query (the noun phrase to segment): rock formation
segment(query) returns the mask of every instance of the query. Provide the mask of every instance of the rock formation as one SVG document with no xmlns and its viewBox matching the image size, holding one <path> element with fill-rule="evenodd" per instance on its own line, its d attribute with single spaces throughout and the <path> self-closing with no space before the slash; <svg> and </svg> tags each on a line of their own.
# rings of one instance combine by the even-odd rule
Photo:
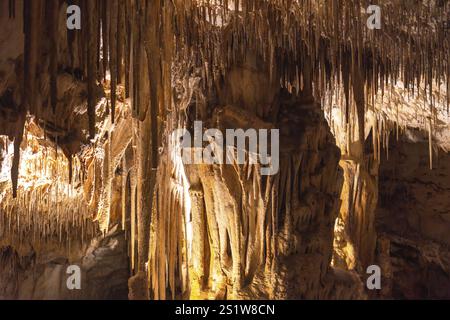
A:
<svg viewBox="0 0 450 320">
<path fill-rule="evenodd" d="M 384 1 L 379 4 L 381 29 L 371 27 L 367 1 L 309 0 L 175 0 L 171 1 L 117 0 L 12 0 L 0 2 L 0 217 L 0 299 L 341 299 L 450 298 L 448 180 L 450 81 L 450 41 L 448 25 L 449 1 Z M 220 149 L 221 141 L 211 130 L 240 130 L 247 135 L 240 145 Z M 366 288 L 367 267 L 378 264 L 382 271 L 382 290 L 374 291 Z M 80 266 L 82 290 L 70 290 L 66 285 L 68 266 Z M 185 162 L 207 153 L 215 159 L 221 156 L 228 161 Z M 179 131 L 203 140 L 186 148 L 184 137 L 173 133 Z M 68 28 L 67 18 L 79 19 L 80 29 Z M 69 5 L 80 9 L 80 16 L 68 10 Z"/>
</svg>

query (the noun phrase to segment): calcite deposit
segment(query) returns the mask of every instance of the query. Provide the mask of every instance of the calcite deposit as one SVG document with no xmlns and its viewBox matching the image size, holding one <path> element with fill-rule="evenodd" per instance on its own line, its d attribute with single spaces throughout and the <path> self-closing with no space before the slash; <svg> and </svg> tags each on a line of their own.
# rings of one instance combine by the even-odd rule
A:
<svg viewBox="0 0 450 320">
<path fill-rule="evenodd" d="M 449 160 L 450 142 L 450 38 L 448 24 L 450 5 L 449 1 L 374 1 L 379 10 L 369 10 L 367 0 L 155 0 L 7 0 L 0 2 L 0 299 L 391 299 L 450 298 L 450 197 Z M 211 131 L 225 133 L 229 130 L 247 135 L 240 143 L 224 146 Z M 372 290 L 367 284 L 370 266 L 381 269 L 381 289 Z M 213 158 L 221 156 L 231 161 L 186 162 L 184 157 L 208 154 Z M 186 147 L 177 132 L 186 132 L 201 142 Z M 72 288 L 67 281 L 79 275 L 81 288 Z"/>
</svg>

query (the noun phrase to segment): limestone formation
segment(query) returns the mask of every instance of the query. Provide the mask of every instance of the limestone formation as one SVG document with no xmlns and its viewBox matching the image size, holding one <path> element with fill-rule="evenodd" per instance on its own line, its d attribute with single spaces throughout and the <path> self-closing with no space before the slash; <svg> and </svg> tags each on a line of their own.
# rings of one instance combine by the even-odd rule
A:
<svg viewBox="0 0 450 320">
<path fill-rule="evenodd" d="M 344 299 L 449 298 L 450 257 L 448 252 L 450 224 L 448 154 L 450 150 L 450 40 L 448 24 L 450 5 L 447 1 L 377 1 L 382 13 L 380 29 L 368 28 L 367 0 L 308 0 L 73 0 L 70 4 L 81 8 L 81 29 L 67 29 L 67 0 L 13 0 L 0 3 L 0 299 Z M 378 264 L 382 270 L 383 288 L 376 292 L 366 288 L 367 267 Z M 241 143 L 220 149 L 220 141 L 210 130 L 249 134 Z M 83 290 L 70 291 L 65 287 L 69 265 L 80 266 Z M 202 158 L 207 153 L 214 158 L 224 156 L 225 162 L 186 162 L 183 155 Z M 186 148 L 177 130 L 202 139 Z M 263 169 L 277 162 L 276 169 L 267 175 Z M 258 132 L 256 143 L 252 143 L 251 131 Z"/>
</svg>

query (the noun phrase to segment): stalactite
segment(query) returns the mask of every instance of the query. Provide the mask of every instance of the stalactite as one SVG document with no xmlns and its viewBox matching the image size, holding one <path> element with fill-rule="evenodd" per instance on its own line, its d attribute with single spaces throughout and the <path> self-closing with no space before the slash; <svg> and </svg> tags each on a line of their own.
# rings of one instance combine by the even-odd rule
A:
<svg viewBox="0 0 450 320">
<path fill-rule="evenodd" d="M 169 63 L 165 59 L 171 55 L 173 41 L 165 35 L 172 21 L 176 21 L 177 48 L 196 50 L 201 53 L 196 59 L 203 72 L 206 86 L 212 86 L 218 74 L 224 73 L 228 66 L 245 54 L 244 48 L 249 45 L 254 48 L 269 62 L 271 75 L 281 75 L 284 86 L 290 89 L 293 85 L 298 89 L 314 81 L 314 94 L 323 94 L 326 88 L 331 88 L 331 82 L 334 77 L 343 81 L 346 98 L 346 114 L 349 115 L 349 91 L 361 92 L 352 88 L 354 84 L 368 86 L 366 92 L 377 92 L 378 84 L 383 91 L 386 83 L 394 83 L 401 76 L 406 84 L 425 79 L 428 93 L 433 94 L 432 78 L 448 80 L 448 55 L 444 52 L 448 44 L 442 27 L 434 33 L 427 31 L 429 39 L 414 31 L 421 22 L 433 15 L 438 17 L 442 10 L 430 5 L 428 17 L 417 13 L 412 25 L 408 25 L 408 33 L 400 32 L 397 38 L 399 43 L 392 44 L 391 37 L 358 27 L 365 22 L 364 3 L 360 0 L 350 3 L 339 4 L 333 1 L 330 6 L 322 6 L 321 2 L 313 3 L 282 2 L 275 6 L 269 1 L 256 5 L 238 1 L 229 8 L 227 3 L 221 3 L 219 24 L 239 14 L 228 27 L 227 36 L 222 38 L 219 33 L 220 29 L 213 27 L 218 18 L 215 4 L 210 2 L 180 1 L 174 2 L 176 14 L 173 18 L 169 13 L 172 5 L 168 3 L 157 10 L 148 10 L 151 6 L 129 1 L 117 3 L 101 1 L 99 6 L 95 3 L 83 2 L 83 7 L 86 12 L 89 32 L 84 32 L 84 39 L 78 39 L 81 47 L 95 48 L 101 37 L 103 44 L 103 70 L 110 63 L 111 77 L 112 115 L 115 111 L 115 85 L 125 79 L 133 80 L 135 96 L 139 95 L 138 75 L 141 68 L 142 39 L 149 30 L 142 27 L 154 19 L 161 21 L 158 25 L 163 33 L 161 37 L 154 35 L 149 44 L 163 40 L 163 59 L 152 68 L 158 73 L 160 69 L 163 74 L 154 76 L 161 81 L 161 97 L 167 96 Z M 35 19 L 26 19 L 25 32 L 29 45 L 28 55 L 35 58 L 37 50 L 36 39 L 32 34 L 38 34 L 38 14 Z M 354 57 L 356 69 L 362 68 L 360 81 L 349 82 L 348 56 Z M 25 68 L 28 79 L 34 79 L 35 65 L 32 59 L 25 59 L 28 64 Z M 397 26 L 391 16 L 395 10 L 383 10 L 389 28 Z M 89 92 L 93 91 L 97 69 L 87 69 L 88 76 L 92 73 Z M 26 2 L 25 12 L 36 12 L 29 6 L 38 6 L 39 1 Z M 92 57 L 98 55 L 91 51 L 84 60 L 90 65 L 96 65 Z M 419 50 L 411 50 L 411 38 L 418 44 Z M 286 65 L 302 65 L 300 73 Z M 286 62 L 276 65 L 271 61 L 279 57 Z M 430 50 L 438 50 L 438 59 L 429 55 Z M 439 47 L 430 46 L 437 39 L 444 44 Z M 361 120 L 362 103 L 358 103 L 358 119 Z M 91 100 L 89 106 L 91 119 L 95 117 Z M 406 17 L 413 16 L 410 8 L 404 8 Z M 363 46 L 366 40 L 370 40 L 371 46 L 367 51 Z M 102 37 L 95 30 L 101 21 Z M 138 99 L 133 99 L 135 112 L 139 107 Z M 356 94 L 362 97 L 369 101 L 365 94 Z M 77 37 L 76 33 L 69 31 L 69 35 Z M 91 120 L 90 132 L 92 137 L 93 129 Z M 145 17 L 149 12 L 154 12 L 151 16 Z M 334 17 L 343 17 L 338 22 Z M 162 52 L 154 52 L 156 57 Z M 34 81 L 26 81 L 30 86 Z M 193 21 L 188 18 L 198 17 Z"/>
<path fill-rule="evenodd" d="M 109 53 L 109 41 L 110 37 L 109 33 L 110 29 L 110 20 L 111 8 L 109 0 L 102 0 L 101 5 L 102 10 L 101 15 L 102 42 L 102 49 L 103 61 L 102 60 L 103 67 L 103 71 L 105 78 L 109 65 L 110 58 Z"/>
<path fill-rule="evenodd" d="M 362 77 L 360 67 L 358 62 L 355 63 L 358 65 L 354 65 L 352 68 L 353 93 L 355 101 L 356 106 L 356 110 L 358 129 L 358 140 L 361 146 L 360 152 L 362 152 L 362 157 L 364 152 L 365 130 L 365 98 L 363 78 Z"/>
<path fill-rule="evenodd" d="M 116 42 L 117 50 L 117 82 L 125 86 L 125 75 L 126 71 L 124 61 L 126 52 L 125 47 L 126 39 L 126 24 L 125 9 L 126 5 L 124 1 L 119 1 L 118 13 L 118 17 L 117 22 L 118 22 L 117 31 L 117 44 Z"/>
<path fill-rule="evenodd" d="M 22 142 L 25 122 L 25 113 L 24 109 L 21 113 L 18 127 L 16 130 L 16 134 L 14 138 L 14 155 L 13 162 L 11 168 L 11 175 L 13 195 L 13 199 L 17 197 L 18 182 L 19 177 L 20 153 L 20 146 Z"/>
<path fill-rule="evenodd" d="M 26 109 L 32 112 L 36 111 L 36 78 L 39 59 L 41 41 L 39 40 L 42 33 L 41 25 L 42 21 L 42 0 L 30 1 L 32 0 L 24 0 L 24 26 L 25 42 L 24 55 L 25 53 L 24 62 L 24 87 L 25 93 L 23 96 L 26 101 L 25 103 Z"/>
<path fill-rule="evenodd" d="M 59 32 L 58 31 L 58 26 L 59 4 L 59 0 L 52 0 L 46 2 L 47 8 L 47 18 L 49 30 L 50 42 L 51 49 L 50 50 L 50 87 L 51 85 L 50 102 L 54 114 L 56 112 L 57 96 L 57 83 L 58 61 L 58 45 L 57 41 Z"/>
<path fill-rule="evenodd" d="M 95 96 L 97 73 L 97 41 L 98 41 L 97 37 L 96 22 L 97 17 L 96 10 L 97 10 L 96 1 L 85 1 L 86 10 L 85 14 L 87 15 L 87 28 L 88 32 L 84 34 L 86 38 L 83 40 L 87 42 L 87 64 L 88 86 L 88 108 L 89 130 L 90 139 L 94 139 L 96 134 L 96 123 Z"/>
<path fill-rule="evenodd" d="M 395 3 L 381 3 L 385 26 L 382 32 L 361 27 L 367 18 L 365 11 L 366 1 L 199 1 L 118 1 L 75 1 L 82 6 L 83 26 L 81 31 L 68 31 L 67 58 L 64 49 L 60 51 L 58 18 L 60 1 L 24 0 L 24 32 L 25 36 L 23 94 L 23 104 L 20 108 L 21 119 L 14 135 L 14 158 L 11 172 L 13 196 L 18 198 L 6 206 L 8 228 L 22 230 L 35 219 L 39 230 L 34 235 L 46 240 L 56 229 L 59 237 L 72 245 L 73 239 L 68 235 L 72 223 L 81 228 L 83 235 L 90 232 L 83 217 L 76 217 L 77 211 L 93 210 L 100 197 L 106 213 L 103 227 L 107 228 L 109 217 L 110 184 L 116 168 L 116 160 L 111 151 L 113 140 L 109 130 L 107 145 L 102 137 L 94 143 L 105 152 L 104 163 L 97 159 L 87 165 L 94 171 L 92 185 L 86 193 L 89 209 L 80 204 L 63 205 L 66 200 L 64 181 L 53 186 L 39 189 L 39 193 L 21 193 L 19 185 L 20 152 L 26 111 L 39 117 L 41 76 L 41 43 L 45 34 L 49 37 L 50 104 L 54 113 L 57 107 L 59 64 L 69 59 L 73 73 L 78 69 L 87 76 L 89 136 L 96 139 L 96 92 L 101 90 L 96 80 L 110 71 L 110 86 L 111 122 L 116 123 L 123 87 L 131 99 L 136 163 L 130 163 L 122 159 L 122 224 L 125 228 L 127 179 L 130 174 L 131 200 L 131 264 L 134 272 L 145 271 L 145 263 L 149 261 L 151 292 L 156 299 L 177 298 L 178 280 L 187 283 L 187 275 L 181 275 L 182 263 L 187 263 L 184 197 L 182 170 L 170 158 L 166 164 L 159 153 L 167 146 L 163 138 L 165 133 L 185 123 L 192 97 L 215 93 L 231 68 L 238 65 L 254 50 L 267 66 L 268 80 L 278 83 L 290 93 L 329 102 L 327 113 L 332 117 L 332 101 L 337 101 L 343 112 L 347 154 L 354 152 L 354 142 L 359 141 L 361 152 L 358 157 L 363 160 L 367 108 L 375 113 L 372 128 L 372 141 L 375 159 L 380 162 L 382 146 L 388 152 L 390 135 L 394 125 L 384 117 L 386 101 L 396 100 L 392 95 L 401 80 L 405 85 L 405 92 L 426 97 L 423 103 L 431 106 L 431 117 L 421 125 L 425 128 L 428 124 L 430 163 L 432 169 L 437 104 L 440 94 L 440 81 L 447 81 L 447 113 L 450 103 L 450 69 L 447 31 L 435 27 L 434 18 L 441 22 L 449 7 L 441 9 L 428 2 L 425 7 L 427 12 Z M 250 191 L 232 199 L 233 205 L 243 210 L 233 209 L 226 230 L 214 224 L 211 217 L 204 217 L 198 212 L 203 232 L 210 233 L 212 253 L 224 241 L 232 253 L 231 269 L 225 271 L 235 283 L 234 291 L 239 292 L 255 275 L 255 265 L 264 260 L 268 270 L 274 270 L 284 232 L 289 235 L 293 215 L 302 211 L 292 205 L 296 197 L 315 177 L 299 177 L 309 161 L 293 157 L 283 162 L 282 172 L 264 187 L 255 167 L 247 165 L 236 170 L 240 189 Z M 172 96 L 176 58 L 181 56 L 190 61 L 188 71 L 195 70 L 201 78 L 202 93 L 189 94 L 183 109 L 177 109 Z M 71 154 L 69 160 L 69 182 L 78 179 L 77 156 Z M 37 165 L 44 174 L 60 172 L 64 167 L 58 158 L 55 167 Z M 48 212 L 56 209 L 56 223 L 39 215 L 35 217 L 30 212 Z M 195 100 L 201 117 L 207 117 L 209 111 L 200 98 Z M 9 0 L 9 17 L 15 16 L 15 0 Z M 210 259 L 228 260 L 226 249 Z M 313 220 L 314 214 L 299 213 L 303 222 Z M 206 197 L 197 204 L 199 212 L 207 209 Z M 362 187 L 355 183 L 354 205 Z M 259 202 L 258 193 L 265 192 L 264 204 Z M 275 121 L 278 115 L 278 106 L 270 115 Z M 254 207 L 262 208 L 264 216 L 259 216 Z M 396 136 L 398 140 L 399 123 L 397 110 Z M 99 67 L 100 47 L 104 58 Z M 312 242 L 305 250 L 311 250 L 316 245 Z M 106 190 L 101 196 L 95 188 Z M 205 275 L 208 262 L 203 260 Z M 22 241 L 27 233 L 19 232 Z M 424 22 L 432 20 L 431 26 Z"/>
<path fill-rule="evenodd" d="M 118 0 L 110 0 L 110 7 L 109 40 L 109 59 L 111 75 L 111 119 L 113 124 L 115 120 L 116 98 L 117 84 L 118 62 L 117 56 L 118 50 L 118 23 L 119 7 Z"/>
<path fill-rule="evenodd" d="M 15 4 L 15 0 L 9 0 L 8 6 L 9 12 L 9 18 L 15 18 L 15 11 L 16 13 Z"/>
<path fill-rule="evenodd" d="M 84 230 L 85 226 L 92 224 L 92 212 L 83 200 L 82 192 L 70 190 L 69 183 L 69 178 L 65 175 L 58 174 L 68 165 L 69 160 L 60 154 L 58 158 L 52 155 L 49 161 L 42 161 L 42 146 L 38 153 L 32 153 L 31 147 L 27 147 L 23 152 L 26 156 L 21 158 L 20 165 L 23 171 L 18 178 L 20 183 L 15 196 L 13 192 L 7 191 L 1 194 L 2 200 L 0 204 L 0 229 L 3 235 L 8 238 L 11 243 L 20 248 L 32 238 L 33 244 L 38 251 L 40 247 L 53 243 L 66 244 L 70 241 L 82 243 L 84 239 L 90 239 L 96 235 L 95 228 L 88 230 Z M 79 161 L 74 161 L 73 166 L 76 173 L 79 169 Z M 27 141 L 32 144 L 37 142 L 28 136 Z M 79 183 L 77 175 L 73 175 L 75 182 Z M 34 176 L 28 176 L 28 172 L 33 172 Z M 80 231 L 83 236 L 80 238 Z"/>
</svg>

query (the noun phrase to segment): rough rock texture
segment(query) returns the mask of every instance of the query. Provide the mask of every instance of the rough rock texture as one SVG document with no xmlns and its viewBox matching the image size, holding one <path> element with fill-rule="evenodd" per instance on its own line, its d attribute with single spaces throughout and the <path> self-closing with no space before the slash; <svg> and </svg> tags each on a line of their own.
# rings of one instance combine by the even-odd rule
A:
<svg viewBox="0 0 450 320">
<path fill-rule="evenodd" d="M 0 251 L 0 299 L 32 299 L 36 300 L 73 299 L 127 299 L 128 290 L 127 283 L 129 275 L 129 264 L 127 256 L 127 247 L 123 232 L 113 228 L 106 236 L 94 239 L 85 249 L 70 255 L 79 257 L 71 261 L 67 256 L 55 254 L 55 250 L 37 253 L 31 248 L 28 254 L 19 256 L 13 247 L 3 247 Z M 66 282 L 70 275 L 66 273 L 69 265 L 78 265 L 81 269 L 81 290 L 68 290 Z"/>
<path fill-rule="evenodd" d="M 67 156 L 72 155 L 80 151 L 81 145 L 89 142 L 87 130 L 88 126 L 87 102 L 88 90 L 83 73 L 66 59 L 61 58 L 54 75 L 50 73 L 49 66 L 52 61 L 49 31 L 44 28 L 40 30 L 46 38 L 39 41 L 39 48 L 35 56 L 36 74 L 32 82 L 35 87 L 33 96 L 28 87 L 24 89 L 26 73 L 25 64 L 26 55 L 24 46 L 23 19 L 19 14 L 13 20 L 5 16 L 0 21 L 0 28 L 5 31 L 0 36 L 1 49 L 0 56 L 0 134 L 14 138 L 21 126 L 21 117 L 25 112 L 24 108 L 26 103 L 30 103 L 30 113 L 37 118 L 37 123 L 46 129 L 47 138 L 57 142 Z M 59 19 L 55 22 L 59 27 L 60 33 L 56 35 L 59 45 L 57 49 L 60 57 L 69 57 L 71 49 L 65 32 L 66 22 L 64 18 L 65 6 L 63 5 L 59 8 L 62 14 L 58 14 Z M 92 94 L 96 106 L 104 94 L 102 86 L 96 85 Z M 1 5 L 2 9 L 2 15 L 7 15 L 8 2 L 3 1 Z M 21 12 L 23 8 L 23 1 L 16 1 L 16 13 Z M 105 111 L 97 109 L 98 120 L 103 120 Z M 100 121 L 96 123 L 100 127 L 102 122 Z M 55 94 L 52 80 L 55 84 Z"/>
<path fill-rule="evenodd" d="M 129 277 L 128 283 L 128 287 L 129 291 L 128 296 L 129 300 L 148 300 L 148 290 L 146 285 L 146 274 L 143 272 L 138 272 L 138 273 L 130 278 Z"/>
<path fill-rule="evenodd" d="M 450 155 L 440 151 L 435 153 L 434 170 L 429 170 L 429 160 L 428 143 L 424 141 L 408 142 L 405 138 L 391 146 L 388 159 L 383 159 L 380 168 L 380 203 L 377 212 L 377 230 L 381 233 L 378 242 L 378 258 L 385 274 L 387 288 L 382 292 L 382 296 L 388 297 L 413 299 L 420 298 L 450 298 L 450 253 L 449 249 L 450 241 L 450 235 L 448 231 L 450 227 Z"/>
<path fill-rule="evenodd" d="M 378 122 L 373 120 L 371 111 L 366 113 L 364 129 L 364 143 L 360 139 L 359 125 L 352 122 L 346 123 L 345 118 L 339 109 L 328 105 L 324 108 L 332 110 L 332 117 L 325 111 L 337 143 L 342 155 L 339 165 L 343 172 L 343 184 L 340 199 L 339 215 L 336 221 L 334 231 L 334 248 L 332 264 L 333 266 L 350 272 L 364 282 L 367 278 L 366 270 L 368 266 L 376 263 L 375 254 L 377 239 L 375 224 L 375 218 L 378 201 L 378 170 L 379 164 L 377 160 L 380 138 Z M 354 110 L 350 115 L 355 116 Z"/>
<path fill-rule="evenodd" d="M 333 265 L 349 270 L 355 270 L 361 273 L 365 272 L 367 266 L 374 264 L 374 259 L 376 243 L 377 239 L 375 227 L 375 214 L 378 201 L 378 164 L 375 163 L 375 168 L 371 170 L 355 161 L 351 159 L 344 159 L 340 161 L 340 165 L 344 173 L 344 182 L 341 194 L 341 204 L 339 217 L 337 219 L 335 229 Z"/>
<path fill-rule="evenodd" d="M 385 25 L 382 33 L 364 27 L 367 1 L 239 1 L 203 1 L 191 0 L 159 1 L 79 0 L 82 12 L 82 30 L 68 30 L 65 25 L 67 2 L 58 0 L 0 1 L 0 193 L 0 247 L 4 247 L 5 275 L 14 279 L 17 265 L 26 269 L 36 258 L 40 267 L 36 293 L 29 286 L 32 297 L 45 298 L 43 279 L 51 279 L 47 294 L 59 293 L 64 260 L 78 261 L 85 253 L 79 250 L 98 230 L 89 223 L 89 237 L 84 222 L 93 220 L 104 233 L 121 218 L 131 259 L 130 299 L 158 299 L 195 297 L 238 298 L 361 298 L 361 282 L 357 273 L 373 261 L 375 245 L 374 212 L 377 197 L 377 167 L 366 152 L 364 141 L 372 129 L 373 157 L 378 162 L 382 144 L 389 147 L 389 131 L 407 126 L 429 130 L 430 149 L 436 144 L 448 148 L 448 110 L 450 103 L 450 73 L 448 31 L 441 26 L 450 9 L 445 1 L 418 2 L 411 5 L 406 1 L 380 1 Z M 259 176 L 259 165 L 207 166 L 184 166 L 168 152 L 166 140 L 173 128 L 187 126 L 201 118 L 212 128 L 281 128 L 281 171 L 274 177 Z M 449 244 L 446 239 L 447 215 L 442 213 L 425 215 L 416 212 L 405 218 L 412 230 L 444 246 Z M 392 288 L 397 288 L 391 253 L 394 247 L 387 237 L 380 237 L 378 255 Z M 329 112 L 331 120 L 347 132 L 335 136 L 343 155 L 343 191 L 340 195 L 339 152 L 322 115 Z M 109 275 L 117 257 L 97 260 L 96 251 L 86 253 L 86 272 L 94 281 L 101 276 L 87 266 L 102 264 Z M 24 283 L 21 279 L 3 285 L 5 293 L 13 297 Z M 55 164 L 52 178 L 42 183 L 42 161 Z M 106 291 L 85 293 L 88 297 L 121 296 L 115 289 L 102 288 Z M 441 212 L 447 207 L 447 203 L 435 198 L 422 204 L 425 210 L 436 201 Z M 406 239 L 394 239 L 409 249 L 424 247 Z M 186 89 L 180 97 L 172 96 L 180 80 Z M 334 263 L 350 272 L 330 267 L 334 237 Z M 335 235 L 332 228 L 339 209 L 339 195 L 342 201 Z M 427 268 L 427 258 L 412 270 Z M 313 101 L 328 100 L 323 110 Z M 93 246 L 115 246 L 114 241 Z M 68 177 L 61 184 L 56 177 Z M 430 156 L 430 167 L 437 162 Z"/>
<path fill-rule="evenodd" d="M 260 165 L 187 165 L 186 174 L 189 182 L 192 202 L 193 243 L 193 257 L 194 271 L 197 275 L 200 291 L 224 292 L 226 298 L 265 298 L 278 299 L 351 298 L 362 297 L 359 279 L 344 271 L 334 271 L 330 266 L 333 249 L 333 229 L 339 206 L 339 199 L 342 177 L 338 167 L 339 153 L 319 106 L 310 98 L 295 97 L 282 92 L 277 100 L 279 104 L 272 124 L 255 115 L 256 110 L 238 110 L 230 106 L 216 109 L 216 115 L 211 122 L 211 128 L 218 124 L 220 128 L 280 128 L 280 171 L 274 176 L 260 177 Z"/>
</svg>

